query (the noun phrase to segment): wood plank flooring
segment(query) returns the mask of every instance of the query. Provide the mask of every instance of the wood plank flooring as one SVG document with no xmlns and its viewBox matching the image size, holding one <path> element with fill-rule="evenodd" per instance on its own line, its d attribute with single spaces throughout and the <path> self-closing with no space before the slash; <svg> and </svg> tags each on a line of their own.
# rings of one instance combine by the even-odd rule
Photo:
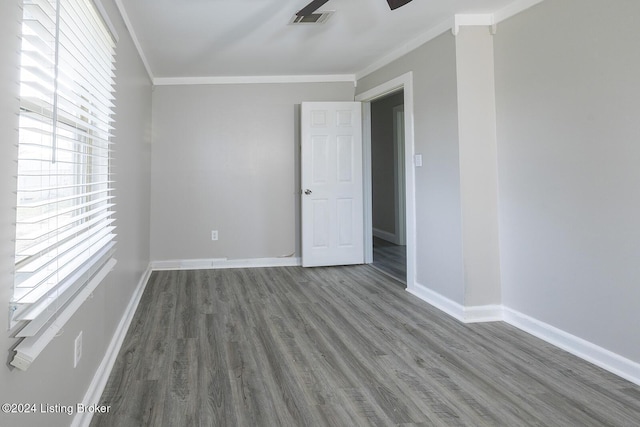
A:
<svg viewBox="0 0 640 427">
<path fill-rule="evenodd" d="M 406 292 L 385 275 L 368 266 L 302 269 L 297 267 L 253 269 L 155 272 L 151 277 L 101 399 L 101 404 L 111 405 L 110 414 L 95 414 L 91 426 L 458 426 L 640 426 L 640 388 L 501 322 L 463 325 Z"/>
<path fill-rule="evenodd" d="M 372 266 L 378 269 L 403 283 L 406 283 L 406 246 L 400 246 L 376 237 L 373 237 L 373 262 Z"/>
</svg>

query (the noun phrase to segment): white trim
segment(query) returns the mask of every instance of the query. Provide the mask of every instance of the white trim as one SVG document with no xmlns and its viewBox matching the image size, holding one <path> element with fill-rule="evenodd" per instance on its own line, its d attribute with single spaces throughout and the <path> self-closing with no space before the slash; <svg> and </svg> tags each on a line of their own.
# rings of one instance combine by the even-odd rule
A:
<svg viewBox="0 0 640 427">
<path fill-rule="evenodd" d="M 504 307 L 503 312 L 504 321 L 518 328 L 574 355 L 640 386 L 640 364 L 590 342 L 569 333 L 512 309 Z"/>
<path fill-rule="evenodd" d="M 464 307 L 463 309 L 464 315 L 463 313 L 465 323 L 473 323 L 494 322 L 503 320 L 503 307 L 500 305 L 486 305 L 482 306 L 478 306 Z"/>
<path fill-rule="evenodd" d="M 452 33 L 455 35 L 458 35 L 460 26 L 492 26 L 492 34 L 495 34 L 496 24 L 494 14 L 456 14 L 454 17 L 454 21 L 452 29 Z"/>
<path fill-rule="evenodd" d="M 88 388 L 82 401 L 85 406 L 98 404 L 111 372 L 140 300 L 143 294 L 149 279 L 152 272 L 150 264 L 140 280 L 129 302 L 107 349 L 105 355 L 96 372 Z M 89 427 L 94 412 L 86 411 L 81 413 L 76 413 L 71 423 L 71 427 Z"/>
<path fill-rule="evenodd" d="M 494 24 L 494 15 L 490 13 L 486 14 L 458 14 L 454 15 L 454 26 L 488 26 Z"/>
<path fill-rule="evenodd" d="M 151 68 L 140 43 L 134 30 L 134 28 L 129 18 L 125 8 L 121 0 L 114 0 L 126 27 L 130 35 L 148 75 L 149 79 L 153 82 L 154 78 Z"/>
<path fill-rule="evenodd" d="M 455 24 L 454 19 L 449 19 L 433 27 L 424 33 L 410 41 L 388 53 L 360 71 L 355 73 L 356 79 L 358 80 L 382 68 L 424 44 L 432 40 L 446 32 L 453 29 Z M 493 15 L 493 23 L 487 25 L 494 26 L 503 21 L 540 3 L 545 0 L 519 0 L 491 14 L 484 15 Z"/>
<path fill-rule="evenodd" d="M 393 124 L 394 136 L 393 140 L 394 148 L 394 163 L 396 186 L 394 193 L 395 236 L 396 239 L 395 244 L 404 246 L 406 244 L 405 209 L 406 201 L 405 181 L 404 129 L 404 103 L 393 107 Z"/>
<path fill-rule="evenodd" d="M 452 28 L 452 20 L 447 20 L 432 28 L 426 32 L 411 40 L 390 52 L 355 74 L 357 80 L 358 80 L 372 73 L 389 64 L 412 51 L 424 44 L 432 40 L 446 32 Z"/>
<path fill-rule="evenodd" d="M 519 0 L 495 12 L 494 13 L 494 19 L 497 24 L 536 5 L 543 2 L 545 0 Z"/>
<path fill-rule="evenodd" d="M 414 283 L 406 288 L 407 292 L 408 292 L 449 315 L 462 322 L 464 322 L 464 307 L 460 304 L 432 290 L 425 286 L 418 283 Z"/>
<path fill-rule="evenodd" d="M 224 258 L 214 259 L 196 259 L 174 260 L 154 261 L 150 264 L 154 271 L 167 270 L 182 270 L 205 269 L 220 269 L 243 268 L 281 267 L 286 266 L 301 266 L 301 259 L 298 257 L 281 257 L 279 258 L 263 258 L 241 259 L 228 259 Z"/>
<path fill-rule="evenodd" d="M 268 76 L 220 76 L 198 77 L 179 77 L 157 78 L 153 80 L 154 85 L 160 86 L 169 85 L 211 85 L 234 84 L 295 83 L 316 83 L 339 82 L 350 82 L 355 84 L 357 77 L 353 74 L 346 74 L 342 75 L 290 75 Z"/>
<path fill-rule="evenodd" d="M 444 21 L 420 35 L 388 53 L 355 74 L 316 76 L 242 76 L 176 77 L 154 78 L 151 68 L 131 23 L 125 8 L 121 0 L 114 0 L 129 33 L 148 74 L 154 85 L 177 85 L 263 83 L 338 82 L 353 81 L 356 85 L 358 80 L 378 70 L 455 27 L 455 18 Z M 483 14 L 493 16 L 492 20 L 494 25 L 538 4 L 545 0 L 519 0 L 491 14 Z"/>
<path fill-rule="evenodd" d="M 365 128 L 363 134 L 363 153 L 369 153 L 369 158 L 364 154 L 364 181 L 365 197 L 371 198 L 371 160 L 370 156 L 371 148 L 371 134 L 367 131 L 366 126 L 370 127 L 370 102 L 399 89 L 404 90 L 405 128 L 405 214 L 407 267 L 406 274 L 406 282 L 409 288 L 416 282 L 416 229 L 417 231 L 415 204 L 415 168 L 413 164 L 413 160 L 415 149 L 414 126 L 414 106 L 413 73 L 408 72 L 356 96 L 356 101 L 363 102 L 363 124 Z M 371 200 L 365 200 L 365 226 L 372 223 L 372 211 Z M 365 254 L 368 257 L 370 248 L 366 245 L 372 245 L 368 239 L 371 239 L 372 226 L 365 230 Z M 369 259 L 365 257 L 365 262 Z"/>
<path fill-rule="evenodd" d="M 360 94 L 356 95 L 355 100 L 361 102 L 370 102 L 401 89 L 407 84 L 412 83 L 412 72 L 408 72 L 398 77 L 394 78 Z"/>
<path fill-rule="evenodd" d="M 111 271 L 117 262 L 115 259 L 111 258 L 79 292 L 71 301 L 68 305 L 59 312 L 52 323 L 47 328 L 35 335 L 24 338 L 15 348 L 16 353 L 10 363 L 13 366 L 23 371 L 27 370 L 31 364 L 44 349 L 56 336 L 62 328 L 84 302 Z"/>
<path fill-rule="evenodd" d="M 373 233 L 369 231 L 373 230 L 373 220 L 372 215 L 373 211 L 372 200 L 372 181 L 371 132 L 371 102 L 362 102 L 362 143 L 363 165 L 363 198 L 364 220 L 363 224 L 364 228 L 364 260 L 365 264 L 372 264 L 374 260 L 373 255 Z"/>
<path fill-rule="evenodd" d="M 503 307 L 499 305 L 474 306 L 466 307 L 416 282 L 413 286 L 407 287 L 406 291 L 417 297 L 458 320 L 464 323 L 474 323 L 499 321 L 503 320 Z"/>
<path fill-rule="evenodd" d="M 420 284 L 416 283 L 406 288 L 408 292 L 458 320 L 465 323 L 503 321 L 542 340 L 610 372 L 635 384 L 640 385 L 640 363 L 636 362 L 581 338 L 534 318 L 502 305 L 492 305 L 472 307 L 466 307 Z"/>
</svg>

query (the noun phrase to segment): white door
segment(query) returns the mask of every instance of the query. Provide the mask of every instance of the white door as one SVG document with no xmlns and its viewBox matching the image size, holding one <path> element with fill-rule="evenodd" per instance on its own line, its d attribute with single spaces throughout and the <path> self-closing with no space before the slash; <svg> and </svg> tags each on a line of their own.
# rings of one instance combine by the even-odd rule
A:
<svg viewBox="0 0 640 427">
<path fill-rule="evenodd" d="M 310 102 L 302 103 L 301 120 L 302 145 L 301 150 L 302 218 L 302 265 L 306 267 L 334 265 L 363 264 L 364 260 L 364 233 L 361 102 Z"/>
</svg>

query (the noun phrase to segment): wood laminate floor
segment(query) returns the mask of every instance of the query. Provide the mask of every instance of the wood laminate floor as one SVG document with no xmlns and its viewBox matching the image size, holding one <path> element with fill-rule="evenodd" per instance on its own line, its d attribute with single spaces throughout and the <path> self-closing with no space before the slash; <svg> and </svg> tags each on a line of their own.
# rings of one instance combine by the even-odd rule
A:
<svg viewBox="0 0 640 427">
<path fill-rule="evenodd" d="M 378 269 L 403 283 L 406 283 L 406 246 L 400 246 L 376 237 L 373 237 L 373 266 Z"/>
<path fill-rule="evenodd" d="M 367 266 L 304 269 L 295 267 L 255 269 L 153 272 L 119 354 L 100 403 L 112 406 L 109 414 L 95 414 L 91 426 L 297 426 L 640 426 L 640 388 L 502 322 L 464 325 L 415 298 L 383 274 Z"/>
</svg>

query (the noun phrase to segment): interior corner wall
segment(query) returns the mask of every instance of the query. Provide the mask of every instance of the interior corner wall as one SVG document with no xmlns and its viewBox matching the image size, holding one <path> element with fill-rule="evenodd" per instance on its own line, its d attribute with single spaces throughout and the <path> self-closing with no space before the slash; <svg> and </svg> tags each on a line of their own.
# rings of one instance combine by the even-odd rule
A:
<svg viewBox="0 0 640 427">
<path fill-rule="evenodd" d="M 268 258 L 300 256 L 300 103 L 306 101 L 354 101 L 354 82 L 334 83 L 300 83 L 156 86 L 153 95 L 153 132 L 151 242 L 153 260 L 236 259 Z M 211 230 L 218 230 L 220 240 L 212 241 Z"/>
<path fill-rule="evenodd" d="M 640 87 L 640 2 L 633 0 L 610 2 L 599 0 L 548 0 L 499 24 L 494 40 L 497 105 L 502 287 L 504 305 L 597 345 L 640 364 L 640 340 L 637 335 L 640 322 Z"/>
<path fill-rule="evenodd" d="M 8 365 L 14 353 L 11 349 L 19 342 L 9 336 L 7 322 L 0 329 L 0 345 L 3 349 L 5 362 L 0 368 L 0 402 L 73 405 L 81 402 L 102 359 L 128 303 L 149 262 L 150 150 L 151 104 L 151 83 L 113 0 L 101 0 L 120 37 L 116 50 L 116 100 L 115 114 L 116 124 L 114 162 L 116 169 L 116 182 L 117 265 L 105 280 L 64 326 L 61 335 L 53 340 L 24 373 Z M 3 0 L 0 5 L 0 142 L 0 240 L 0 297 L 2 310 L 7 310 L 13 283 L 13 241 L 15 237 L 15 175 L 16 171 L 19 80 L 21 0 Z M 41 425 L 56 427 L 68 426 L 73 418 L 65 413 L 49 414 L 0 414 L 0 425 L 18 427 Z M 79 331 L 83 331 L 83 355 L 78 366 L 73 368 L 73 342 Z"/>
<path fill-rule="evenodd" d="M 415 168 L 416 228 L 416 281 L 421 285 L 461 305 L 464 303 L 464 268 L 462 254 L 462 227 L 460 193 L 460 179 L 458 141 L 458 119 L 455 40 L 451 32 L 446 32 L 378 70 L 358 80 L 357 92 L 362 93 L 409 71 L 413 71 L 414 103 L 414 131 L 415 153 L 423 155 L 423 166 Z"/>
</svg>

